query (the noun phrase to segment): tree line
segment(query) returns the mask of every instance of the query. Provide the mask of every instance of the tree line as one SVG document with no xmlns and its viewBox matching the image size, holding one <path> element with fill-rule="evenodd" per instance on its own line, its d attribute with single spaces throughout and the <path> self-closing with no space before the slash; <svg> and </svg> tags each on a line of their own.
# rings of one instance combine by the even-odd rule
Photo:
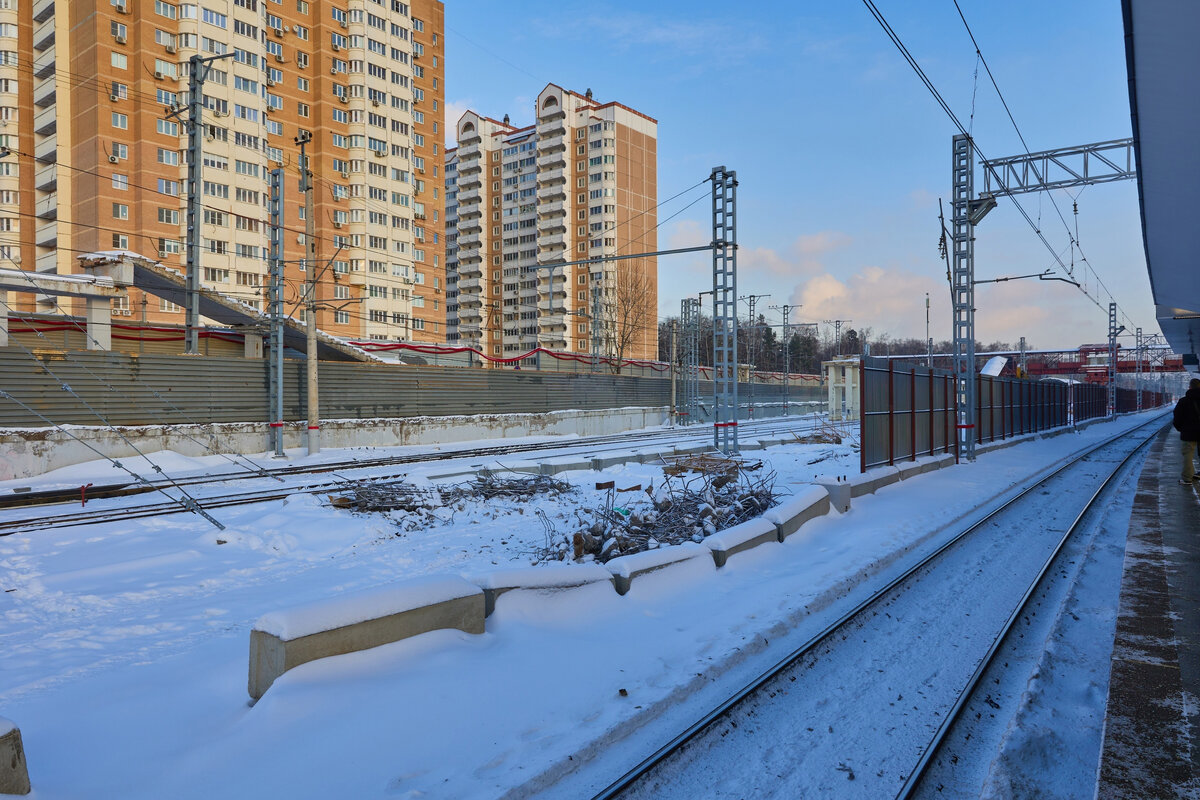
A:
<svg viewBox="0 0 1200 800">
<path fill-rule="evenodd" d="M 761 371 L 782 372 L 788 367 L 794 373 L 818 374 L 822 362 L 841 356 L 854 356 L 868 352 L 875 356 L 898 355 L 920 355 L 927 352 L 926 340 L 914 338 L 893 338 L 885 332 L 876 332 L 870 327 L 844 327 L 838 332 L 833 324 L 793 323 L 785 333 L 781 324 L 770 323 L 760 314 L 753 325 L 748 321 L 739 321 L 738 336 L 738 360 Z M 658 360 L 671 362 L 673 336 L 677 359 L 683 359 L 684 333 L 677 317 L 670 317 L 659 321 Z M 702 314 L 699 319 L 697 345 L 699 366 L 711 366 L 713 362 L 713 318 Z M 1008 342 L 997 341 L 987 344 L 977 343 L 976 350 L 981 353 L 1019 349 Z M 944 340 L 933 342 L 933 353 L 952 352 L 952 341 Z"/>
</svg>

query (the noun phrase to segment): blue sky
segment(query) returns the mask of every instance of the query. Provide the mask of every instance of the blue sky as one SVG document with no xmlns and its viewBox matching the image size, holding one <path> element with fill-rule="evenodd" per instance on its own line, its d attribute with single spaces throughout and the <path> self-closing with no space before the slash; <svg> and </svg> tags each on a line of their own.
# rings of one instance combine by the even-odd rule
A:
<svg viewBox="0 0 1200 800">
<path fill-rule="evenodd" d="M 926 291 L 932 301 L 932 336 L 950 337 L 949 290 L 937 249 L 937 200 L 949 198 L 952 126 L 865 8 L 858 0 L 726 3 L 692 2 L 489 2 L 447 0 L 446 69 L 448 128 L 467 107 L 498 119 L 508 112 L 516 125 L 532 122 L 534 96 L 548 82 L 625 103 L 659 120 L 659 200 L 699 183 L 719 163 L 737 171 L 739 181 L 739 294 L 770 293 L 759 305 L 803 303 L 791 320 L 852 319 L 850 326 L 899 337 L 924 337 Z M 959 1 L 1030 148 L 1038 150 L 1129 137 L 1130 121 L 1119 1 Z M 879 7 L 965 125 L 974 103 L 973 134 L 988 157 L 1017 154 L 1023 149 L 981 65 L 975 90 L 976 54 L 951 0 L 876 0 Z M 1027 339 L 1033 347 L 1073 346 L 1106 339 L 1108 291 L 1088 281 L 1102 308 L 1069 284 L 1028 280 L 978 287 L 977 335 L 982 341 Z M 1135 183 L 1128 181 L 1086 188 L 1077 198 L 1081 251 L 1134 326 L 1156 333 L 1142 244 Z M 1039 272 L 1056 264 L 1008 199 L 977 228 L 977 278 Z M 702 255 L 665 257 L 659 261 L 659 315 L 677 315 L 680 297 L 711 288 L 710 262 Z M 702 200 L 661 226 L 660 248 L 706 243 L 711 237 L 707 200 Z M 1029 195 L 1020 200 L 1069 263 L 1069 236 L 1046 195 Z M 659 209 L 661 221 L 707 190 L 701 186 Z M 1073 197 L 1057 192 L 1058 206 L 1074 229 Z"/>
</svg>

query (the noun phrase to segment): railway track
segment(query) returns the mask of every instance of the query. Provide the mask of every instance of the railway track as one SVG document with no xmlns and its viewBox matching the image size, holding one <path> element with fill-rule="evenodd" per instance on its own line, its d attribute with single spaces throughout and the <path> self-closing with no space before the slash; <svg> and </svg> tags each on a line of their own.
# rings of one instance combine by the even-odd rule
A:
<svg viewBox="0 0 1200 800">
<path fill-rule="evenodd" d="M 919 791 L 928 768 L 964 709 L 979 704 L 980 682 L 1006 641 L 1032 612 L 1027 606 L 1054 569 L 1064 547 L 1092 516 L 1139 451 L 1161 431 L 1162 417 L 1100 443 L 1052 472 L 1037 477 L 981 519 L 956 534 L 848 610 L 594 795 L 598 798 L 749 797 L 912 797 Z M 1076 487 L 1086 480 L 1085 502 Z"/>
<path fill-rule="evenodd" d="M 298 492 L 318 493 L 333 490 L 350 478 L 349 472 L 360 478 L 375 470 L 449 460 L 486 460 L 556 451 L 566 454 L 581 452 L 598 453 L 614 450 L 624 450 L 661 442 L 705 442 L 710 440 L 711 430 L 705 427 L 590 437 L 563 442 L 545 442 L 470 448 L 272 468 L 257 472 L 225 473 L 181 477 L 148 485 L 131 483 L 90 486 L 86 492 L 88 502 L 124 499 L 161 491 L 174 496 L 176 486 L 188 490 L 205 510 L 277 500 Z M 182 504 L 169 500 L 129 504 L 99 503 L 99 507 L 73 512 L 50 512 L 48 508 L 81 501 L 80 488 L 0 495 L 0 516 L 7 509 L 36 508 L 45 509 L 29 516 L 0 518 L 0 536 L 65 527 L 186 512 Z M 784 433 L 800 433 L 817 427 L 811 414 L 756 421 L 745 426 L 746 437 Z M 224 489 L 230 484 L 275 479 L 266 487 L 229 492 Z M 375 479 L 398 479 L 405 473 L 369 474 Z M 287 480 L 325 475 L 336 477 L 311 480 Z M 209 495 L 195 490 L 206 488 L 223 490 Z"/>
</svg>

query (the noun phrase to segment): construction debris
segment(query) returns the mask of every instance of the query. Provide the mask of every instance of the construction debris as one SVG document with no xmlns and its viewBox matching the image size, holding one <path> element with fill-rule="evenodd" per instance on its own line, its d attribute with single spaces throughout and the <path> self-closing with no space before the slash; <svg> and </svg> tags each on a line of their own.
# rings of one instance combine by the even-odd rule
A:
<svg viewBox="0 0 1200 800">
<path fill-rule="evenodd" d="M 492 499 L 496 498 L 527 499 L 534 496 L 570 492 L 574 490 L 570 484 L 547 476 L 514 476 L 491 473 L 483 473 L 470 483 L 432 486 L 428 488 L 419 488 L 405 481 L 378 481 L 364 480 L 347 482 L 336 494 L 329 496 L 331 505 L 359 512 L 416 511 L 430 511 L 449 506 L 463 499 Z"/>
<path fill-rule="evenodd" d="M 854 449 L 858 449 L 859 445 L 858 426 L 845 423 L 835 423 L 828 420 L 821 420 L 819 428 L 804 435 L 797 434 L 793 437 L 796 443 L 805 444 L 846 444 Z"/>
</svg>

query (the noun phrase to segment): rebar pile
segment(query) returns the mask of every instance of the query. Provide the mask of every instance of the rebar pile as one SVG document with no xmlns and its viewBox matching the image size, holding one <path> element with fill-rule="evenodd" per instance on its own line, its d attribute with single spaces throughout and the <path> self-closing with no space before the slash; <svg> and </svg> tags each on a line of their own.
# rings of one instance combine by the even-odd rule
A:
<svg viewBox="0 0 1200 800">
<path fill-rule="evenodd" d="M 590 556 L 602 562 L 618 556 L 691 541 L 702 542 L 706 537 L 760 515 L 777 503 L 778 498 L 774 491 L 775 472 L 752 474 L 741 470 L 732 479 L 726 469 L 712 472 L 668 477 L 640 503 L 630 503 L 628 507 L 615 507 L 613 492 L 609 493 L 605 506 L 595 512 L 595 520 L 587 529 L 576 533 L 573 539 L 574 556 L 577 561 Z"/>
<path fill-rule="evenodd" d="M 384 512 L 400 510 L 408 512 L 435 510 L 465 499 L 481 499 L 506 498 L 527 499 L 536 496 L 573 491 L 570 484 L 545 476 L 516 477 L 484 473 L 468 484 L 439 485 L 422 489 L 404 481 L 377 481 L 365 480 L 348 482 L 339 488 L 338 493 L 330 496 L 330 502 L 335 507 L 361 512 Z"/>
</svg>

